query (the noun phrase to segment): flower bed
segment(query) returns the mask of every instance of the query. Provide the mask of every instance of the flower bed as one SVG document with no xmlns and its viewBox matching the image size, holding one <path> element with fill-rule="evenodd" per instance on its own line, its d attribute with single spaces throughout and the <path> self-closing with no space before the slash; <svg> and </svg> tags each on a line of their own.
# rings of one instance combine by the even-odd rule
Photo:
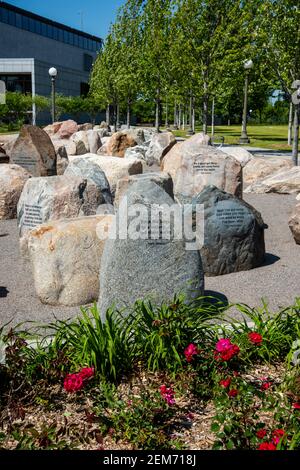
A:
<svg viewBox="0 0 300 470">
<path fill-rule="evenodd" d="M 300 379 L 298 361 L 300 322 L 300 299 L 294 305 L 274 314 L 269 313 L 265 304 L 260 310 L 241 305 L 233 306 L 245 319 L 239 322 L 229 319 L 230 306 L 226 306 L 213 299 L 198 299 L 188 306 L 179 295 L 170 305 L 154 306 L 147 302 L 138 301 L 131 311 L 123 312 L 108 311 L 106 324 L 102 324 L 96 307 L 86 310 L 75 320 L 44 326 L 53 331 L 51 339 L 45 338 L 42 331 L 2 331 L 1 337 L 6 345 L 6 361 L 1 366 L 1 418 L 0 445 L 1 449 L 132 449 L 155 450 L 165 449 L 272 450 L 291 450 L 300 448 Z"/>
</svg>

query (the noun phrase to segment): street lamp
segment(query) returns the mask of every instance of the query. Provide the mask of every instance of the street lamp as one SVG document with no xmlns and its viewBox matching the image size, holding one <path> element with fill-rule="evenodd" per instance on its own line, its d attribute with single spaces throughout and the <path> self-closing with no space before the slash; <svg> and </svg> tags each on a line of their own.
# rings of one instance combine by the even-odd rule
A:
<svg viewBox="0 0 300 470">
<path fill-rule="evenodd" d="M 52 121 L 54 124 L 55 120 L 56 111 L 55 106 L 55 93 L 56 95 L 55 84 L 56 78 L 58 73 L 56 68 L 53 67 L 49 69 L 49 76 L 51 77 L 52 87 Z"/>
<path fill-rule="evenodd" d="M 246 72 L 245 81 L 244 103 L 242 131 L 240 139 L 240 144 L 249 144 L 250 140 L 247 134 L 247 115 L 248 95 L 249 73 L 252 68 L 253 68 L 254 64 L 252 60 L 248 60 L 244 62 L 244 68 Z"/>
</svg>

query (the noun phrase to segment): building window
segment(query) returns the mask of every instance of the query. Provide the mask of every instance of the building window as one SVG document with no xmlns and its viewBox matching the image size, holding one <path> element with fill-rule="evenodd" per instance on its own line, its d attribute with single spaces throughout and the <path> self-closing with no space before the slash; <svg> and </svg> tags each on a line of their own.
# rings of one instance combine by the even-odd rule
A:
<svg viewBox="0 0 300 470">
<path fill-rule="evenodd" d="M 90 72 L 92 68 L 93 62 L 93 58 L 92 56 L 88 54 L 84 54 L 84 71 L 86 72 Z"/>
<path fill-rule="evenodd" d="M 82 82 L 81 81 L 80 88 L 80 95 L 83 96 L 87 96 L 89 92 L 89 90 L 90 88 L 88 83 Z"/>
<path fill-rule="evenodd" d="M 32 94 L 32 85 L 31 74 L 0 74 L 0 80 L 5 82 L 7 91 L 12 92 L 28 93 Z"/>
</svg>

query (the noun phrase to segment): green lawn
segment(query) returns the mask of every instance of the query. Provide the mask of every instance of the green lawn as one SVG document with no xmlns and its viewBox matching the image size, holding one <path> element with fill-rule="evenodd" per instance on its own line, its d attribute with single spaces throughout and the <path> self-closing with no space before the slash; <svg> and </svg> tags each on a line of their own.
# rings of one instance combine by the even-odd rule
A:
<svg viewBox="0 0 300 470">
<path fill-rule="evenodd" d="M 287 125 L 250 125 L 248 128 L 248 134 L 251 141 L 250 146 L 255 147 L 259 147 L 272 149 L 282 151 L 287 150 L 291 151 L 291 147 L 287 145 L 287 134 L 288 132 Z M 225 126 L 217 126 L 215 129 L 215 136 L 225 136 L 225 144 L 238 144 L 239 138 L 241 134 L 241 125 Z M 186 137 L 187 131 L 175 131 L 174 134 L 179 137 Z M 203 129 L 197 128 L 197 132 Z M 209 133 L 212 131 L 209 127 Z"/>
</svg>

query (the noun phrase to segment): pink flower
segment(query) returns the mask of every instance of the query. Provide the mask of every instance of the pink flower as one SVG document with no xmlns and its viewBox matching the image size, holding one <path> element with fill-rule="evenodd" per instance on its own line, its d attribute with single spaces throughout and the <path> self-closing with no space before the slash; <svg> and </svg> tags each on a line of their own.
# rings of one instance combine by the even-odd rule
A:
<svg viewBox="0 0 300 470">
<path fill-rule="evenodd" d="M 265 429 L 261 429 L 257 431 L 256 435 L 258 438 L 259 439 L 264 439 L 265 435 L 266 437 L 267 431 Z"/>
<path fill-rule="evenodd" d="M 269 379 L 262 379 L 263 382 L 260 388 L 261 391 L 265 391 L 269 389 L 272 385 L 273 384 L 269 381 L 267 380 Z"/>
<path fill-rule="evenodd" d="M 234 357 L 235 356 L 239 354 L 240 350 L 240 348 L 236 345 L 231 343 L 230 339 L 222 339 L 217 342 L 216 346 L 215 357 L 216 360 L 228 361 Z"/>
<path fill-rule="evenodd" d="M 285 435 L 285 431 L 281 429 L 276 429 L 273 433 L 273 437 L 272 442 L 277 446 L 280 442 L 284 436 Z"/>
<path fill-rule="evenodd" d="M 194 356 L 198 354 L 198 348 L 193 344 L 191 344 L 185 349 L 184 354 L 188 363 L 192 362 Z"/>
<path fill-rule="evenodd" d="M 292 405 L 294 409 L 299 410 L 300 410 L 300 403 L 293 403 L 293 405 Z"/>
<path fill-rule="evenodd" d="M 230 386 L 231 382 L 231 378 L 227 378 L 229 379 L 221 380 L 220 382 L 220 386 L 225 387 L 223 388 L 228 388 Z"/>
<path fill-rule="evenodd" d="M 83 368 L 79 373 L 79 374 L 82 378 L 83 381 L 88 379 L 94 377 L 95 372 L 93 367 L 89 368 Z"/>
<path fill-rule="evenodd" d="M 68 374 L 65 379 L 64 382 L 64 389 L 69 393 L 73 393 L 79 391 L 83 388 L 84 384 L 82 378 L 79 374 Z"/>
<path fill-rule="evenodd" d="M 261 444 L 260 444 L 258 448 L 258 450 L 270 451 L 274 451 L 276 450 L 276 446 L 272 443 L 265 442 Z"/>
<path fill-rule="evenodd" d="M 248 335 L 249 341 L 255 345 L 260 345 L 263 341 L 263 337 L 258 333 L 254 332 L 250 332 Z"/>
<path fill-rule="evenodd" d="M 238 396 L 239 392 L 237 389 L 232 389 L 228 392 L 228 396 L 231 398 L 234 398 Z"/>
<path fill-rule="evenodd" d="M 162 398 L 166 401 L 169 406 L 171 406 L 175 404 L 175 400 L 174 396 L 175 394 L 172 388 L 170 387 L 168 388 L 164 385 L 160 387 L 160 391 Z"/>
</svg>

